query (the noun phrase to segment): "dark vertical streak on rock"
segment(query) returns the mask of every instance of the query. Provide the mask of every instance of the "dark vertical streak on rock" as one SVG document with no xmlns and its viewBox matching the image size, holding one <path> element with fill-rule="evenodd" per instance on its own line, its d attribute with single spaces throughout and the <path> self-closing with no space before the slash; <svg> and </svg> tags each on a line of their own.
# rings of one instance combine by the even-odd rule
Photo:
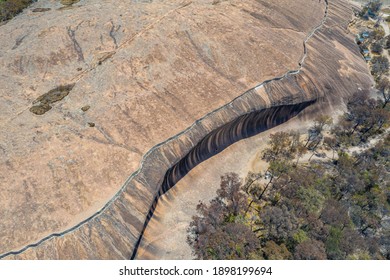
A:
<svg viewBox="0 0 390 280">
<path fill-rule="evenodd" d="M 112 20 L 110 21 L 112 26 L 111 27 L 111 31 L 110 29 L 109 35 L 112 39 L 114 43 L 115 47 L 115 48 L 119 48 L 118 47 L 117 41 L 115 37 L 115 33 L 121 28 L 121 25 L 115 26 Z"/>
<path fill-rule="evenodd" d="M 73 30 L 71 27 L 67 27 L 67 32 L 69 37 L 73 44 L 75 50 L 78 56 L 78 60 L 81 61 L 85 61 L 82 49 L 75 37 L 75 32 L 76 32 L 78 28 L 81 23 Z"/>
<path fill-rule="evenodd" d="M 13 50 L 14 50 L 20 46 L 23 41 L 27 36 L 28 35 L 24 35 L 24 36 L 17 38 L 15 44 L 12 49 Z"/>
</svg>

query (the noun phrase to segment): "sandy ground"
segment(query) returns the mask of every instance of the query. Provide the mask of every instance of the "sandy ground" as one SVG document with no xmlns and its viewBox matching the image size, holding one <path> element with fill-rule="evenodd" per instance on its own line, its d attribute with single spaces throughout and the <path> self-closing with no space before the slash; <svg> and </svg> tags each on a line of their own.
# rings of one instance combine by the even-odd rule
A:
<svg viewBox="0 0 390 280">
<path fill-rule="evenodd" d="M 192 259 L 191 248 L 186 242 L 186 231 L 192 218 L 196 213 L 196 205 L 201 201 L 208 202 L 216 196 L 216 190 L 219 188 L 220 176 L 228 172 L 237 172 L 243 179 L 247 175 L 248 171 L 265 171 L 267 166 L 264 161 L 256 160 L 261 156 L 261 152 L 267 144 L 269 135 L 278 131 L 300 130 L 305 131 L 310 124 L 309 122 L 302 122 L 297 119 L 294 119 L 287 123 L 251 138 L 240 141 L 232 145 L 221 153 L 213 157 L 199 165 L 195 168 L 161 199 L 154 215 L 148 226 L 138 252 L 137 259 Z"/>
</svg>

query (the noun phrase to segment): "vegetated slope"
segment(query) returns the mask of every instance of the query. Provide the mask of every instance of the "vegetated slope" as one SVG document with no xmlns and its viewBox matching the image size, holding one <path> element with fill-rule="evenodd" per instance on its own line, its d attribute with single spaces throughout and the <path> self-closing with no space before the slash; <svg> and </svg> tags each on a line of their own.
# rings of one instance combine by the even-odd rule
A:
<svg viewBox="0 0 390 280">
<path fill-rule="evenodd" d="M 276 105 L 286 105 L 321 99 L 336 103 L 360 88 L 366 88 L 372 83 L 352 39 L 345 34 L 345 20 L 351 13 L 345 1 L 330 1 L 328 15 L 325 19 L 325 2 L 302 1 L 249 1 L 244 4 L 239 1 L 220 2 L 191 2 L 159 1 L 131 4 L 133 9 L 126 9 L 127 4 L 107 1 L 98 5 L 87 1 L 70 9 L 51 10 L 39 15 L 24 13 L 0 28 L 0 32 L 8 35 L 10 39 L 1 42 L 5 51 L 0 58 L 3 67 L 1 96 L 5 101 L 2 105 L 0 124 L 7 133 L 0 136 L 2 159 L 1 208 L 5 215 L 0 225 L 1 256 L 23 258 L 130 258 L 167 169 L 184 156 L 208 133 L 248 112 Z M 60 85 L 74 85 L 72 91 L 64 99 L 51 104 L 51 109 L 39 116 L 28 110 L 43 96 Z M 302 71 L 257 89 L 245 92 L 266 80 L 283 76 L 287 71 L 300 69 L 298 63 L 304 54 L 303 41 L 315 30 L 306 45 L 308 54 Z M 50 8 L 52 3 L 41 1 L 37 5 Z M 28 18 L 33 23 L 26 28 L 21 23 Z M 56 18 L 56 25 L 47 27 L 46 22 Z M 220 107 L 241 95 L 231 105 Z M 90 105 L 89 111 L 80 110 Z M 98 211 L 108 201 L 106 208 Z"/>
<path fill-rule="evenodd" d="M 36 2 L 33 0 L 0 0 L 0 22 L 8 20 L 15 16 L 33 2 Z"/>
<path fill-rule="evenodd" d="M 255 161 L 263 160 L 268 163 L 262 172 L 249 172 L 244 183 L 234 172 L 221 177 L 221 188 L 216 192 L 218 196 L 208 203 L 200 203 L 197 207 L 198 215 L 194 216 L 189 229 L 188 240 L 196 257 L 203 259 L 389 259 L 390 235 L 389 215 L 390 211 L 389 188 L 390 171 L 388 163 L 390 137 L 388 131 L 390 113 L 383 101 L 369 98 L 367 94 L 355 94 L 347 106 L 347 112 L 332 124 L 332 118 L 325 116 L 319 116 L 307 132 L 302 135 L 296 131 L 282 132 L 271 134 L 268 147 L 261 152 L 262 156 Z"/>
</svg>

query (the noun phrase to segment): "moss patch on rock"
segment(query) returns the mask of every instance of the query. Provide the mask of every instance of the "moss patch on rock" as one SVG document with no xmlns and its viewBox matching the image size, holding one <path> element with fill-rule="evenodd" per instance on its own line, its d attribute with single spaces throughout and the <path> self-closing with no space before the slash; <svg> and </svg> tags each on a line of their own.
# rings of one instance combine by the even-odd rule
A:
<svg viewBox="0 0 390 280">
<path fill-rule="evenodd" d="M 88 105 L 83 107 L 80 109 L 84 112 L 88 111 L 90 108 L 90 106 Z"/>
<path fill-rule="evenodd" d="M 44 114 L 51 109 L 53 108 L 50 105 L 46 104 L 40 104 L 42 105 L 37 105 L 30 108 L 30 112 L 31 112 L 37 115 L 42 115 Z"/>
<path fill-rule="evenodd" d="M 62 5 L 69 6 L 74 4 L 80 1 L 81 0 L 61 0 L 60 2 Z"/>
<path fill-rule="evenodd" d="M 31 112 L 37 115 L 42 115 L 44 114 L 51 109 L 53 109 L 51 105 L 61 100 L 67 96 L 70 93 L 74 86 L 74 84 L 69 84 L 71 85 L 67 85 L 56 87 L 58 88 L 53 89 L 37 98 L 33 103 L 33 104 L 37 104 L 30 108 L 30 112 Z"/>
</svg>

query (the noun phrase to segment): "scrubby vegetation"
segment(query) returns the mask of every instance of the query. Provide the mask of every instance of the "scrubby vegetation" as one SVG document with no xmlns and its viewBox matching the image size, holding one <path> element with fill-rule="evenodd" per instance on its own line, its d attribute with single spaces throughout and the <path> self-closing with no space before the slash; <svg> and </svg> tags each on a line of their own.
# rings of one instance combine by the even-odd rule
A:
<svg viewBox="0 0 390 280">
<path fill-rule="evenodd" d="M 387 57 L 383 56 L 376 56 L 372 58 L 371 63 L 371 71 L 372 75 L 376 78 L 376 80 L 380 79 L 382 76 L 387 74 L 389 70 L 389 61 Z"/>
<path fill-rule="evenodd" d="M 19 13 L 33 2 L 35 2 L 35 0 L 0 0 L 0 22 L 8 20 L 12 18 Z"/>
<path fill-rule="evenodd" d="M 387 105 L 390 101 L 390 80 L 386 77 L 382 78 L 381 78 L 376 85 L 379 92 L 382 96 L 383 100 L 383 107 L 387 106 Z"/>
<path fill-rule="evenodd" d="M 263 152 L 263 160 L 268 161 L 268 170 L 262 174 L 250 173 L 243 181 L 237 174 L 229 173 L 221 177 L 221 184 L 216 197 L 208 204 L 200 203 L 197 208 L 198 214 L 194 218 L 188 230 L 188 241 L 198 259 L 390 259 L 390 167 L 389 163 L 390 147 L 390 137 L 387 132 L 390 116 L 389 109 L 384 101 L 370 98 L 368 94 L 360 94 L 354 96 L 348 104 L 348 110 L 334 125 L 331 118 L 324 116 L 319 117 L 305 135 L 301 135 L 297 132 L 280 132 L 270 136 L 268 148 Z"/>
<path fill-rule="evenodd" d="M 381 94 L 384 101 L 384 107 L 389 101 L 389 85 L 388 78 L 390 65 L 388 56 L 390 45 L 390 35 L 386 36 L 385 31 L 381 24 L 383 25 L 383 20 L 381 17 L 381 13 L 382 1 L 372 1 L 363 7 L 362 11 L 359 13 L 360 19 L 359 23 L 355 27 L 360 32 L 357 36 L 356 41 L 360 48 L 362 54 L 368 63 L 372 74 L 376 83 L 376 87 Z M 376 23 L 374 25 L 372 19 L 376 19 Z M 384 24 L 388 24 L 385 21 Z"/>
<path fill-rule="evenodd" d="M 376 19 L 378 16 L 380 11 L 383 4 L 382 1 L 378 0 L 373 0 L 375 1 L 369 1 L 363 8 L 360 13 L 360 16 L 367 19 L 371 18 Z"/>
</svg>

